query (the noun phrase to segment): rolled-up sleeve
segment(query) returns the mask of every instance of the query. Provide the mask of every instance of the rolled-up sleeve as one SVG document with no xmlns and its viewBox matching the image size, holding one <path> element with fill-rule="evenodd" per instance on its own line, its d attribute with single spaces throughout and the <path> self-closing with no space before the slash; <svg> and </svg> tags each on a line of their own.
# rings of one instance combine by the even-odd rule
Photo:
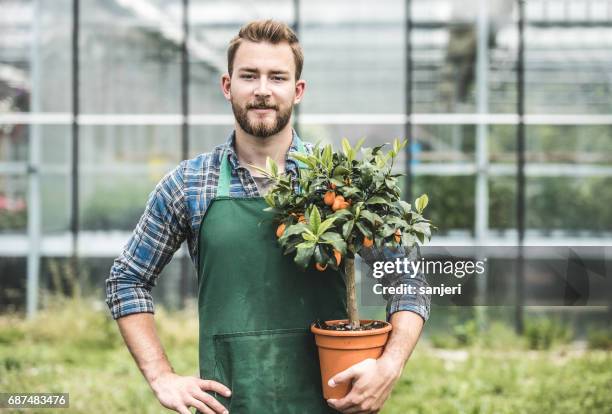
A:
<svg viewBox="0 0 612 414">
<path fill-rule="evenodd" d="M 182 164 L 166 175 L 158 184 L 150 195 L 144 212 L 119 257 L 115 259 L 106 283 L 106 302 L 114 319 L 131 314 L 145 312 L 154 313 L 154 306 L 151 292 L 160 273 L 187 236 L 188 222 L 184 200 Z"/>
<path fill-rule="evenodd" d="M 386 273 L 381 279 L 382 285 L 386 287 L 397 287 L 403 285 L 415 287 L 414 294 L 384 294 L 383 296 L 387 303 L 386 312 L 388 321 L 393 313 L 400 311 L 411 311 L 418 314 L 427 322 L 430 314 L 431 299 L 431 295 L 422 293 L 420 288 L 429 286 L 422 271 L 415 274 L 410 272 L 406 273 Z M 374 263 L 380 261 L 391 261 L 395 262 L 397 258 L 403 259 L 406 258 L 410 261 L 418 261 L 418 252 L 416 248 L 411 249 L 407 251 L 403 249 L 379 248 L 372 248 L 363 248 L 360 253 L 361 258 L 371 269 Z M 369 277 L 373 277 L 370 273 Z"/>
</svg>

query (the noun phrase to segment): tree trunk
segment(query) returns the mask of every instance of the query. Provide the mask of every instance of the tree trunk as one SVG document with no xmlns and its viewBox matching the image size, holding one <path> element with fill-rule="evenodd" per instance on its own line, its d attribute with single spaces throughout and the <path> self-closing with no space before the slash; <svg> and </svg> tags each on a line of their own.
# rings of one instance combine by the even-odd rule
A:
<svg viewBox="0 0 612 414">
<path fill-rule="evenodd" d="M 360 322 L 357 308 L 356 293 L 355 271 L 354 264 L 354 258 L 346 258 L 345 261 L 346 286 L 347 290 L 347 309 L 349 321 L 353 329 L 360 327 Z"/>
</svg>

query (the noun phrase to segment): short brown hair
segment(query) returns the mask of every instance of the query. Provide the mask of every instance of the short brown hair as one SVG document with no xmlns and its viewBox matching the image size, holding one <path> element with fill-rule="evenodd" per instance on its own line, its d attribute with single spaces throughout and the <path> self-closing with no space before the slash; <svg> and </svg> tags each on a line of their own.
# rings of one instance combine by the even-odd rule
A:
<svg viewBox="0 0 612 414">
<path fill-rule="evenodd" d="M 278 44 L 282 42 L 287 42 L 290 46 L 293 52 L 296 69 L 295 73 L 296 80 L 300 79 L 304 59 L 303 52 L 298 39 L 294 31 L 286 24 L 282 22 L 271 20 L 257 20 L 244 25 L 236 36 L 230 41 L 227 53 L 228 63 L 228 74 L 232 75 L 235 54 L 243 40 L 259 43 L 262 42 L 268 42 L 274 44 Z"/>
</svg>

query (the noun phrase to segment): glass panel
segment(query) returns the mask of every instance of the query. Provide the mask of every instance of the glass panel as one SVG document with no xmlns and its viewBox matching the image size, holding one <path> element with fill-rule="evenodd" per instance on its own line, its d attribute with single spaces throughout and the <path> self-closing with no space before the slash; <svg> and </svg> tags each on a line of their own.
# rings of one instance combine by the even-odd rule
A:
<svg viewBox="0 0 612 414">
<path fill-rule="evenodd" d="M 81 6 L 81 46 L 80 50 L 81 110 L 86 113 L 180 113 L 180 44 L 182 35 L 181 10 L 181 0 L 146 2 L 111 2 L 100 0 L 83 0 Z"/>
<path fill-rule="evenodd" d="M 516 67 L 518 54 L 517 49 L 518 30 L 517 25 L 517 2 L 513 0 L 486 0 L 489 32 L 488 43 L 488 83 L 487 87 L 488 93 L 488 113 L 515 113 L 517 109 L 517 76 Z"/>
<path fill-rule="evenodd" d="M 414 186 L 413 194 L 418 195 L 426 192 L 429 197 L 429 204 L 425 214 L 438 228 L 434 236 L 443 236 L 472 237 L 474 233 L 475 197 L 475 177 L 470 175 L 435 176 L 429 175 L 416 175 L 413 182 Z"/>
<path fill-rule="evenodd" d="M 26 0 L 5 0 L 1 2 L 0 25 L 0 100 L 3 112 L 66 112 L 70 110 L 71 90 L 70 66 L 71 62 L 71 0 L 61 0 L 50 2 Z"/>
<path fill-rule="evenodd" d="M 526 214 L 527 228 L 543 231 L 545 236 L 557 235 L 580 236 L 609 235 L 612 230 L 612 211 L 610 207 L 612 203 L 612 177 L 600 176 L 577 177 L 565 176 L 541 176 L 527 178 L 527 209 Z"/>
<path fill-rule="evenodd" d="M 132 230 L 143 211 L 148 196 L 160 179 L 169 171 L 178 165 L 180 154 L 179 128 L 174 126 L 90 126 L 82 128 L 81 146 L 80 215 L 82 230 Z"/>
<path fill-rule="evenodd" d="M 609 114 L 612 110 L 612 79 L 609 75 L 612 64 L 612 49 L 609 44 L 612 33 L 612 27 L 609 23 L 610 10 L 612 6 L 609 1 L 603 7 L 589 7 L 596 2 L 583 1 L 573 2 L 558 2 L 543 0 L 529 1 L 526 10 L 525 52 L 526 107 L 527 113 L 540 113 L 559 114 L 563 113 L 582 114 Z"/>
<path fill-rule="evenodd" d="M 0 162 L 10 162 L 27 161 L 28 157 L 28 139 L 30 128 L 28 125 L 18 124 L 0 124 Z"/>
<path fill-rule="evenodd" d="M 552 125 L 535 125 L 526 127 L 527 138 L 526 139 L 527 161 L 531 163 L 547 163 L 580 164 L 580 166 L 597 165 L 612 166 L 612 125 L 585 125 L 581 126 L 565 125 L 558 126 Z"/>
<path fill-rule="evenodd" d="M 26 233 L 27 229 L 27 177 L 22 175 L 0 175 L 0 234 L 5 233 Z"/>
<path fill-rule="evenodd" d="M 44 167 L 60 167 L 69 168 L 72 156 L 72 130 L 70 125 L 41 125 L 41 158 Z M 33 124 L 30 128 L 36 128 Z"/>
<path fill-rule="evenodd" d="M 332 2 L 318 0 L 309 2 L 301 9 L 300 38 L 304 49 L 305 61 L 303 77 L 307 82 L 306 94 L 301 106 L 303 113 L 402 113 L 404 109 L 404 2 L 399 0 L 387 0 L 384 7 L 372 7 L 372 2 L 365 0 L 354 1 L 346 0 Z"/>
<path fill-rule="evenodd" d="M 511 235 L 515 235 L 516 223 L 517 183 L 515 174 L 510 176 L 499 176 L 489 177 L 489 203 L 488 207 L 489 223 L 489 230 L 492 236 L 504 236 L 511 237 Z M 513 239 L 516 240 L 516 235 Z"/>
<path fill-rule="evenodd" d="M 413 110 L 418 113 L 445 112 L 477 112 L 477 81 L 478 15 L 484 4 L 487 8 L 488 48 L 487 69 L 489 97 L 488 112 L 514 112 L 516 99 L 514 64 L 516 57 L 516 30 L 512 20 L 514 1 L 510 0 L 487 1 L 471 0 L 467 1 L 451 0 L 414 0 L 412 4 L 413 28 L 412 40 L 413 78 Z"/>
<path fill-rule="evenodd" d="M 41 178 L 41 199 L 42 209 L 41 214 L 42 232 L 51 234 L 68 232 L 70 229 L 70 221 L 72 205 L 71 204 L 71 177 L 68 173 L 52 172 L 44 172 Z"/>
<path fill-rule="evenodd" d="M 196 277 L 193 264 L 187 259 L 174 257 L 163 270 L 159 276 L 157 284 L 153 290 L 153 294 L 155 306 L 163 306 L 167 309 L 175 309 L 179 307 L 180 299 L 180 275 L 184 269 L 187 273 L 187 286 L 186 293 L 188 298 L 194 298 L 196 294 Z M 105 294 L 100 288 L 108 277 L 114 260 L 116 256 L 110 257 L 80 258 L 79 263 L 79 281 L 81 293 L 88 297 L 96 297 L 102 302 L 105 298 Z M 62 292 L 69 295 L 77 281 L 72 275 L 72 270 L 70 266 L 70 258 L 64 257 L 44 257 L 41 262 L 41 287 L 47 292 Z M 181 265 L 181 260 L 187 260 L 183 269 Z M 47 295 L 43 295 L 41 299 L 45 300 Z M 104 303 L 102 308 L 107 309 Z"/>
<path fill-rule="evenodd" d="M 514 125 L 491 125 L 489 128 L 488 153 L 489 161 L 492 165 L 516 163 L 517 159 L 517 127 Z"/>
<path fill-rule="evenodd" d="M 231 114 L 230 106 L 223 96 L 220 87 L 220 78 L 222 74 L 227 72 L 227 48 L 230 41 L 238 32 L 241 26 L 250 20 L 259 19 L 277 19 L 292 25 L 294 11 L 291 2 L 279 0 L 261 0 L 245 2 L 228 2 L 220 0 L 191 0 L 189 7 L 190 37 L 190 112 L 196 114 L 200 113 L 207 114 Z"/>
<path fill-rule="evenodd" d="M 190 150 L 189 157 L 192 158 L 200 154 L 210 152 L 218 145 L 225 143 L 230 134 L 233 130 L 233 126 L 209 126 L 198 125 L 190 127 Z"/>
<path fill-rule="evenodd" d="M 612 176 L 610 167 L 612 166 L 612 125 L 561 126 L 539 125 L 527 127 L 527 209 L 526 216 L 528 229 L 544 231 L 544 235 L 563 234 L 573 237 L 604 235 L 612 230 L 612 217 L 609 206 L 612 201 Z"/>
<path fill-rule="evenodd" d="M 372 147 L 388 143 L 392 143 L 395 138 L 401 138 L 404 134 L 404 125 L 380 125 L 374 124 L 360 125 L 338 124 L 308 124 L 299 126 L 299 131 L 300 137 L 304 140 L 314 144 L 319 141 L 323 144 L 331 143 L 336 151 L 341 150 L 341 139 L 346 138 L 354 145 L 360 138 L 365 138 L 363 146 L 368 147 Z M 402 158 L 397 161 L 398 166 L 403 164 Z"/>
<path fill-rule="evenodd" d="M 442 163 L 465 164 L 473 164 L 475 159 L 476 131 L 475 125 L 413 125 L 413 159 L 414 164 L 425 163 Z"/>
<path fill-rule="evenodd" d="M 394 139 L 403 135 L 404 127 L 400 125 L 350 125 L 308 124 L 299 126 L 299 135 L 302 140 L 315 144 L 319 141 L 323 144 L 331 143 L 337 151 L 341 149 L 341 140 L 346 137 L 354 145 L 360 138 L 365 137 L 364 146 L 370 147 L 387 143 L 391 143 Z M 225 142 L 233 130 L 233 126 L 209 126 L 198 125 L 190 127 L 190 157 L 194 157 L 201 153 L 209 152 L 216 146 Z M 400 156 L 397 166 L 403 165 L 403 156 Z"/>
</svg>

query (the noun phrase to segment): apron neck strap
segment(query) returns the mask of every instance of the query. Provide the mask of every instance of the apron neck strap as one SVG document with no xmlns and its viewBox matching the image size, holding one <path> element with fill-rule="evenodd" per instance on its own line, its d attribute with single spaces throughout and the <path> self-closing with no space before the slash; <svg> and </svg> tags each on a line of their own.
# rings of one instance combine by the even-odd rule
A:
<svg viewBox="0 0 612 414">
<path fill-rule="evenodd" d="M 229 192 L 231 180 L 231 167 L 230 167 L 226 150 L 224 149 L 221 155 L 221 161 L 219 177 L 218 185 L 217 190 L 217 197 L 229 197 Z"/>
<path fill-rule="evenodd" d="M 228 160 L 227 151 L 224 149 L 221 155 L 221 161 L 218 185 L 217 190 L 217 197 L 229 197 L 231 180 L 231 167 Z M 301 139 L 296 136 L 297 152 L 302 153 L 306 153 L 305 147 Z M 306 164 L 296 160 L 299 168 L 307 168 Z"/>
</svg>

